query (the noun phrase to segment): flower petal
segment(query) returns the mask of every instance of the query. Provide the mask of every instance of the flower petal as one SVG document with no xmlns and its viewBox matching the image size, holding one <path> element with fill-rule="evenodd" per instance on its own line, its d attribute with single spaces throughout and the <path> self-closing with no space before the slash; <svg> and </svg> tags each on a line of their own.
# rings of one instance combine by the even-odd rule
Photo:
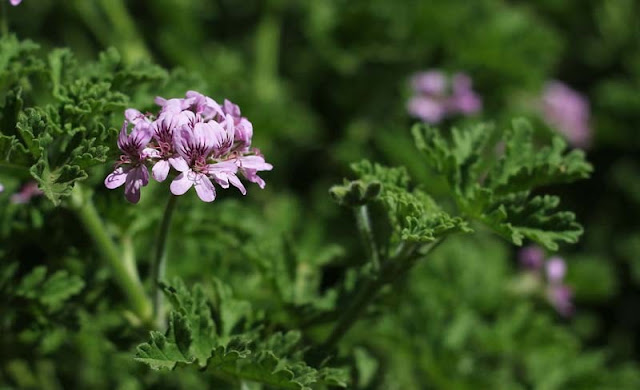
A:
<svg viewBox="0 0 640 390">
<path fill-rule="evenodd" d="M 182 195 L 188 191 L 194 183 L 193 181 L 188 178 L 188 174 L 192 171 L 187 171 L 189 172 L 184 172 L 179 175 L 174 179 L 170 185 L 170 189 L 172 194 L 177 195 Z"/>
<path fill-rule="evenodd" d="M 170 169 L 170 165 L 168 161 L 166 160 L 160 160 L 153 166 L 152 170 L 152 174 L 155 180 L 159 182 L 163 182 L 166 178 L 168 175 Z"/>
<path fill-rule="evenodd" d="M 234 186 L 239 189 L 242 194 L 242 195 L 246 195 L 246 189 L 240 180 L 236 175 L 229 175 L 228 178 L 229 182 Z"/>
<path fill-rule="evenodd" d="M 187 162 L 184 158 L 180 157 L 173 157 L 168 159 L 169 163 L 177 170 L 180 172 L 185 172 L 189 170 L 189 167 Z"/>
<path fill-rule="evenodd" d="M 148 184 L 149 176 L 146 166 L 141 165 L 130 170 L 127 174 L 125 185 L 125 195 L 126 199 L 132 203 L 137 203 L 140 199 L 140 189 Z"/>
<path fill-rule="evenodd" d="M 202 174 L 199 174 L 197 179 L 194 185 L 197 193 L 200 199 L 205 202 L 211 202 L 215 200 L 216 194 L 215 188 L 209 178 Z"/>
<path fill-rule="evenodd" d="M 127 176 L 127 174 L 122 167 L 118 167 L 111 173 L 106 177 L 104 182 L 105 186 L 109 189 L 114 189 L 119 187 L 124 184 Z"/>
<path fill-rule="evenodd" d="M 274 167 L 270 164 L 265 162 L 264 158 L 261 156 L 254 155 L 252 156 L 243 156 L 238 158 L 239 167 L 244 169 L 248 169 L 258 171 L 269 171 Z"/>
<path fill-rule="evenodd" d="M 200 147 L 204 147 L 205 154 L 209 153 L 216 143 L 216 136 L 215 136 L 218 131 L 224 131 L 221 127 L 217 122 L 208 122 L 206 123 L 196 123 L 193 128 L 193 142 Z"/>
</svg>

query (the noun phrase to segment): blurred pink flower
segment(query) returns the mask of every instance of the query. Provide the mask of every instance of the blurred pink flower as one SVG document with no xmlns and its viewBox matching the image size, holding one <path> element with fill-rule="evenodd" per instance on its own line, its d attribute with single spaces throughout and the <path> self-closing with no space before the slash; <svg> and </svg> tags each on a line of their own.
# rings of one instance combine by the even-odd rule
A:
<svg viewBox="0 0 640 390">
<path fill-rule="evenodd" d="M 34 197 L 42 195 L 43 193 L 38 187 L 37 183 L 34 181 L 30 181 L 23 185 L 20 191 L 11 195 L 10 199 L 11 203 L 16 204 L 26 204 Z"/>
<path fill-rule="evenodd" d="M 591 139 L 591 131 L 589 123 L 590 111 L 588 100 L 582 95 L 561 82 L 557 81 L 549 81 L 545 87 L 542 98 L 542 108 L 544 117 L 548 124 L 558 130 L 568 141 L 574 147 L 586 148 L 590 145 Z"/>
<path fill-rule="evenodd" d="M 565 276 L 566 272 L 566 263 L 562 258 L 555 256 L 547 260 L 545 267 L 546 268 L 547 280 L 551 283 L 561 283 Z"/>
<path fill-rule="evenodd" d="M 573 294 L 571 288 L 565 285 L 559 284 L 557 285 L 552 285 L 548 288 L 547 293 L 547 298 L 556 311 L 563 316 L 567 317 L 572 315 L 574 311 L 574 306 L 572 302 Z"/>
<path fill-rule="evenodd" d="M 545 255 L 543 249 L 536 245 L 530 245 L 520 250 L 518 254 L 518 258 L 521 265 L 527 274 L 533 275 L 538 282 L 536 290 L 544 292 L 545 298 L 558 313 L 563 316 L 569 316 L 573 314 L 574 308 L 572 301 L 573 294 L 571 288 L 563 282 L 567 271 L 567 266 L 565 260 L 560 257 L 556 256 L 551 257 L 545 260 Z M 543 277 L 542 269 L 546 277 Z"/>
<path fill-rule="evenodd" d="M 530 245 L 521 249 L 518 254 L 518 258 L 521 265 L 527 269 L 537 270 L 541 268 L 544 262 L 544 251 L 539 246 L 535 245 Z"/>
<path fill-rule="evenodd" d="M 20 4 L 22 0 L 9 0 L 9 1 L 11 5 L 16 6 Z"/>
<path fill-rule="evenodd" d="M 452 77 L 448 77 L 442 72 L 435 69 L 415 74 L 411 79 L 411 87 L 414 93 L 407 103 L 407 109 L 409 114 L 426 122 L 434 124 L 439 122 L 449 116 L 457 114 L 470 115 L 479 112 L 482 107 L 482 101 L 480 97 L 472 88 L 472 82 L 470 77 L 463 73 L 457 73 Z"/>
</svg>

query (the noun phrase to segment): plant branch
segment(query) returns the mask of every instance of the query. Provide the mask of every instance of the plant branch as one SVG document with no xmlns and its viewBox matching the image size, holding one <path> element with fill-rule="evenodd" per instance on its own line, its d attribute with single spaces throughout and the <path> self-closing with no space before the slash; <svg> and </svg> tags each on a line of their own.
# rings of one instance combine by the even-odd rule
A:
<svg viewBox="0 0 640 390">
<path fill-rule="evenodd" d="M 164 322 L 163 301 L 164 297 L 162 292 L 159 287 L 159 282 L 163 279 L 165 275 L 167 259 L 166 248 L 170 224 L 178 196 L 170 195 L 169 199 L 165 208 L 164 213 L 157 238 L 155 255 L 153 260 L 151 272 L 153 307 L 153 311 L 156 323 L 160 329 L 163 327 Z"/>
<path fill-rule="evenodd" d="M 136 267 L 129 264 L 106 230 L 104 222 L 99 215 L 91 199 L 84 193 L 81 184 L 75 184 L 70 200 L 71 208 L 76 214 L 86 231 L 90 235 L 100 254 L 110 268 L 117 284 L 126 296 L 132 311 L 143 324 L 150 324 L 152 314 L 150 301 L 146 295 L 138 274 Z"/>
<path fill-rule="evenodd" d="M 356 218 L 357 225 L 366 248 L 373 267 L 373 271 L 376 272 L 380 269 L 380 258 L 372 228 L 367 205 L 361 205 L 354 210 Z"/>
<path fill-rule="evenodd" d="M 414 266 L 417 261 L 438 246 L 444 240 L 442 239 L 430 244 L 426 250 L 416 254 L 417 245 L 413 244 L 409 244 L 403 243 L 393 256 L 384 261 L 377 276 L 366 280 L 356 293 L 338 319 L 331 333 L 321 348 L 326 351 L 334 348 L 338 341 L 349 331 L 376 296 L 381 289 L 386 285 L 391 283 Z"/>
</svg>

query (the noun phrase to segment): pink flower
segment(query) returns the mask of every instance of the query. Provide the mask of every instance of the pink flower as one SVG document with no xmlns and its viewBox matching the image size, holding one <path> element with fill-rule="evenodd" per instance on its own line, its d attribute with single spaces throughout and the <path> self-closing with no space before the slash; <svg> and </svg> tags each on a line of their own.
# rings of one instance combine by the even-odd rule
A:
<svg viewBox="0 0 640 390">
<path fill-rule="evenodd" d="M 551 81 L 546 84 L 541 100 L 542 102 L 542 109 L 545 119 L 549 125 L 556 128 L 568 141 L 572 146 L 584 148 L 589 147 L 591 140 L 591 131 L 589 123 L 590 112 L 588 100 L 586 98 L 563 83 L 558 81 Z"/>
<path fill-rule="evenodd" d="M 548 259 L 545 266 L 546 270 L 547 278 L 550 283 L 561 283 L 565 276 L 566 272 L 566 263 L 562 258 L 558 257 L 553 257 Z"/>
<path fill-rule="evenodd" d="M 421 72 L 414 75 L 411 80 L 411 85 L 414 91 L 421 94 L 434 95 L 440 95 L 444 94 L 447 86 L 447 78 L 442 71 L 430 70 L 431 71 Z"/>
<path fill-rule="evenodd" d="M 219 162 L 210 163 L 211 160 L 227 154 L 233 145 L 234 130 L 233 121 L 229 116 L 224 128 L 215 121 L 196 123 L 193 127 L 183 126 L 174 134 L 174 144 L 181 158 L 176 160 L 175 168 L 181 172 L 171 184 L 170 188 L 173 195 L 181 195 L 185 193 L 193 186 L 201 200 L 208 202 L 215 200 L 216 191 L 209 177 L 210 175 L 224 188 L 228 188 L 230 183 L 239 188 L 244 195 L 246 191 L 235 175 L 237 168 L 234 164 Z"/>
<path fill-rule="evenodd" d="M 535 276 L 535 280 L 539 280 L 538 290 L 544 292 L 546 299 L 557 312 L 563 316 L 569 316 L 573 313 L 574 309 L 572 301 L 572 289 L 564 283 L 567 268 L 566 263 L 562 258 L 555 256 L 550 258 L 545 261 L 543 251 L 539 246 L 531 245 L 522 249 L 518 254 L 521 265 L 526 268 L 526 272 Z M 541 271 L 543 266 L 547 278 L 543 278 Z"/>
<path fill-rule="evenodd" d="M 9 1 L 11 5 L 16 6 L 20 4 L 22 0 L 9 0 Z"/>
<path fill-rule="evenodd" d="M 456 114 L 471 115 L 480 111 L 482 107 L 482 101 L 480 97 L 472 88 L 472 82 L 470 77 L 463 73 L 457 73 L 450 78 L 440 71 L 433 70 L 419 73 L 412 77 L 411 84 L 414 94 L 407 103 L 407 109 L 409 114 L 426 122 L 435 124 L 448 117 Z"/>
<path fill-rule="evenodd" d="M 550 286 L 547 291 L 547 298 L 556 311 L 563 316 L 567 317 L 572 315 L 574 311 L 574 306 L 572 302 L 572 298 L 573 294 L 569 286 L 560 284 Z"/>
<path fill-rule="evenodd" d="M 255 155 L 245 156 L 240 157 L 236 160 L 237 164 L 239 170 L 245 178 L 251 182 L 258 184 L 260 188 L 264 188 L 265 184 L 264 180 L 257 175 L 257 172 L 262 171 L 268 171 L 272 170 L 273 166 L 265 161 L 263 156 L 259 154 L 257 150 Z"/>
<path fill-rule="evenodd" d="M 452 87 L 453 93 L 449 100 L 449 109 L 453 112 L 458 112 L 467 115 L 473 114 L 480 111 L 482 107 L 482 99 L 473 91 L 471 78 L 467 75 L 462 73 L 458 73 L 453 76 Z"/>
<path fill-rule="evenodd" d="M 234 139 L 239 144 L 238 148 L 246 150 L 251 144 L 253 132 L 253 127 L 250 121 L 246 118 L 241 116 L 241 112 L 239 106 L 226 99 L 225 99 L 222 107 L 222 111 L 225 116 L 230 115 L 233 119 L 235 128 Z"/>
<path fill-rule="evenodd" d="M 38 187 L 37 183 L 34 181 L 29 181 L 22 187 L 20 191 L 12 195 L 11 195 L 10 199 L 11 203 L 16 204 L 25 204 L 29 202 L 33 197 L 42 195 L 43 193 Z"/>
<path fill-rule="evenodd" d="M 427 96 L 414 96 L 409 100 L 407 108 L 412 115 L 422 120 L 422 121 L 434 124 L 440 122 L 446 114 L 446 107 L 439 101 Z"/>
<path fill-rule="evenodd" d="M 183 111 L 176 113 L 165 113 L 160 115 L 160 117 L 151 124 L 154 136 L 157 143 L 156 156 L 160 158 L 154 165 L 152 169 L 152 174 L 155 180 L 161 182 L 165 180 L 168 175 L 170 169 L 170 165 L 175 167 L 177 163 L 176 159 L 179 157 L 174 147 L 173 135 L 175 130 L 184 125 L 191 124 L 192 127 L 197 120 L 196 116 L 190 111 Z"/>
<path fill-rule="evenodd" d="M 540 269 L 544 262 L 545 255 L 543 249 L 536 245 L 530 245 L 521 249 L 518 254 L 519 261 L 521 265 L 527 269 L 536 270 Z"/>
<path fill-rule="evenodd" d="M 165 99 L 158 96 L 155 101 L 162 108 L 154 121 L 149 114 L 143 114 L 133 108 L 125 111 L 126 120 L 118 140 L 118 145 L 123 154 L 115 170 L 104 180 L 107 188 L 115 188 L 125 183 L 125 196 L 133 202 L 138 202 L 141 188 L 148 183 L 148 165 L 152 165 L 152 177 L 159 182 L 166 180 L 173 167 L 178 173 L 168 188 L 175 195 L 183 195 L 193 186 L 201 201 L 210 202 L 217 198 L 214 183 L 223 188 L 237 187 L 244 196 L 247 190 L 238 177 L 238 172 L 250 181 L 258 184 L 262 189 L 266 183 L 258 176 L 258 172 L 272 169 L 257 149 L 251 147 L 253 128 L 247 118 L 242 117 L 238 106 L 225 99 L 223 108 L 212 99 L 195 91 L 188 91 L 184 98 Z M 129 123 L 134 124 L 130 136 L 125 132 Z"/>
<path fill-rule="evenodd" d="M 125 184 L 125 195 L 126 199 L 133 203 L 137 203 L 140 198 L 140 189 L 148 184 L 149 176 L 148 169 L 144 164 L 152 151 L 147 150 L 147 145 L 153 135 L 150 124 L 146 121 L 138 118 L 130 134 L 126 134 L 129 121 L 125 120 L 118 138 L 117 144 L 119 148 L 123 153 L 113 172 L 106 177 L 105 182 L 105 186 L 110 189 L 115 189 Z"/>
</svg>

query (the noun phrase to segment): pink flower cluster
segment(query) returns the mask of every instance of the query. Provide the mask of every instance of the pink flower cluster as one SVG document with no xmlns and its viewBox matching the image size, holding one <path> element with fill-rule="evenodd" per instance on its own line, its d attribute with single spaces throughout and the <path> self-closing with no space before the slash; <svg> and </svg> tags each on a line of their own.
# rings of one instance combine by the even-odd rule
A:
<svg viewBox="0 0 640 390">
<path fill-rule="evenodd" d="M 22 0 L 9 0 L 11 5 L 16 6 L 20 4 Z"/>
<path fill-rule="evenodd" d="M 210 98 L 194 91 L 187 91 L 185 98 L 165 99 L 157 96 L 156 103 L 162 108 L 156 118 L 131 108 L 125 111 L 125 120 L 116 143 L 122 154 L 113 172 L 106 177 L 105 186 L 111 190 L 125 185 L 125 198 L 134 204 L 139 201 L 141 188 L 149 183 L 148 166 L 152 166 L 151 174 L 156 181 L 163 182 L 169 175 L 171 168 L 175 169 L 178 173 L 169 186 L 173 195 L 183 195 L 193 186 L 201 201 L 210 202 L 217 196 L 213 182 L 226 189 L 231 185 L 239 189 L 242 194 L 246 194 L 246 189 L 238 177 L 238 173 L 250 182 L 256 183 L 263 189 L 265 185 L 264 180 L 258 176 L 258 172 L 271 170 L 273 165 L 266 163 L 259 150 L 251 147 L 253 128 L 251 122 L 242 116 L 238 106 L 225 99 L 224 104 L 220 105 Z"/>
<path fill-rule="evenodd" d="M 536 277 L 541 278 L 542 269 L 544 268 L 545 290 L 545 297 L 558 313 L 564 316 L 569 316 L 573 313 L 574 309 L 572 301 L 572 289 L 563 282 L 566 274 L 566 262 L 561 258 L 556 256 L 546 259 L 544 252 L 539 246 L 532 245 L 524 248 L 519 252 L 519 258 L 520 264 L 524 267 L 527 272 L 533 273 Z"/>
<path fill-rule="evenodd" d="M 446 76 L 443 72 L 436 70 L 431 70 L 415 74 L 411 80 L 411 87 L 414 94 L 408 102 L 407 107 L 408 111 L 411 115 L 429 123 L 435 124 L 447 117 L 458 114 L 469 115 L 479 112 L 482 107 L 482 101 L 478 94 L 473 91 L 471 78 L 463 73 L 457 73 L 450 77 Z"/>
<path fill-rule="evenodd" d="M 30 202 L 32 198 L 43 195 L 43 193 L 38 187 L 38 183 L 32 180 L 24 184 L 21 188 L 19 192 L 12 194 L 10 199 L 11 203 L 16 204 L 25 204 Z"/>
<path fill-rule="evenodd" d="M 21 187 L 20 191 L 12 194 L 10 198 L 10 202 L 14 204 L 25 204 L 30 202 L 32 198 L 43 195 L 43 193 L 38 187 L 37 183 L 34 181 L 29 181 Z M 4 192 L 4 187 L 0 182 L 0 193 Z"/>
<path fill-rule="evenodd" d="M 543 114 L 547 123 L 558 130 L 568 141 L 573 146 L 582 148 L 586 148 L 590 145 L 591 139 L 591 131 L 589 123 L 590 111 L 588 100 L 583 96 L 563 83 L 556 81 L 551 81 L 546 84 L 541 101 Z"/>
</svg>

